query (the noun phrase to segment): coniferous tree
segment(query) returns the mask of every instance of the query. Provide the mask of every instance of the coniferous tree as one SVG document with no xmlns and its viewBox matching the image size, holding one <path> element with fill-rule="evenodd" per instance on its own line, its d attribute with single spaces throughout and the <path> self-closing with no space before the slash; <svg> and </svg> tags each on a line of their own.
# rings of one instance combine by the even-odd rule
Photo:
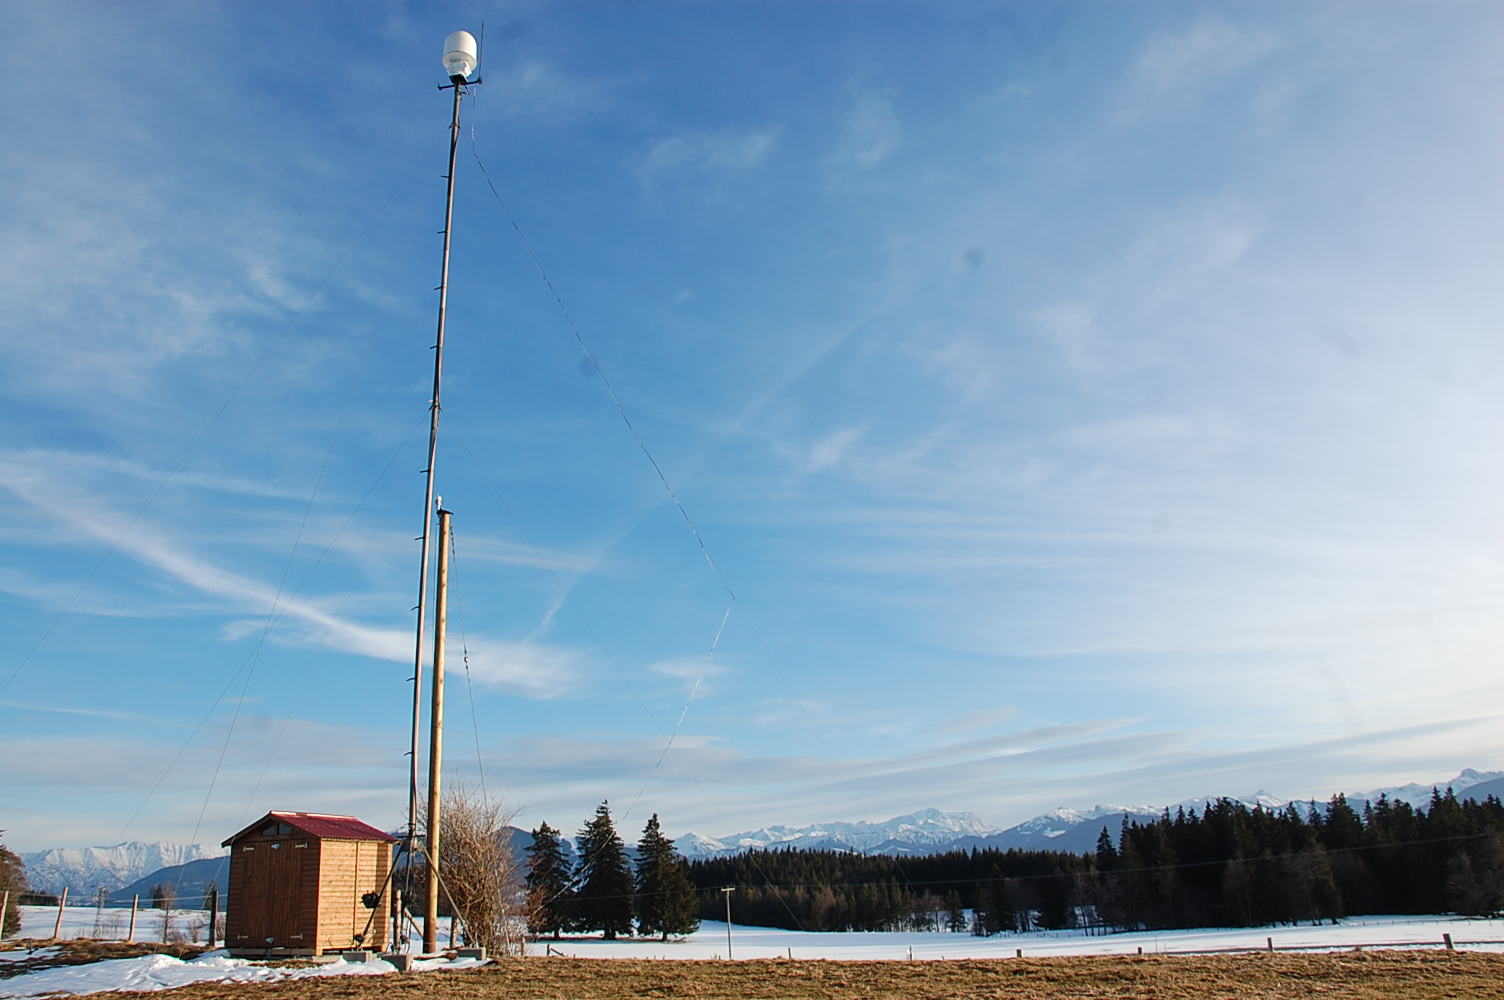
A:
<svg viewBox="0 0 1504 1000">
<path fill-rule="evenodd" d="M 699 896 L 686 874 L 684 861 L 678 856 L 672 840 L 663 837 L 657 814 L 653 814 L 645 827 L 638 845 L 637 878 L 639 933 L 645 936 L 657 933 L 665 940 L 671 934 L 688 935 L 698 928 Z"/>
<path fill-rule="evenodd" d="M 0 914 L 0 938 L 17 932 L 20 928 L 19 898 L 28 888 L 25 876 L 25 865 L 19 856 L 0 844 L 0 894 L 9 893 L 4 912 Z"/>
<path fill-rule="evenodd" d="M 1099 835 L 1096 846 L 1096 858 L 1098 870 L 1104 872 L 1110 871 L 1116 866 L 1117 854 L 1112 838 L 1105 824 Z"/>
<path fill-rule="evenodd" d="M 567 920 L 570 904 L 570 873 L 564 856 L 559 833 L 545 822 L 532 832 L 533 843 L 525 849 L 528 856 L 526 882 L 528 929 L 535 934 L 552 934 L 557 940 Z"/>
<path fill-rule="evenodd" d="M 603 801 L 578 837 L 581 856 L 575 882 L 579 885 L 574 909 L 576 926 L 583 930 L 601 930 L 606 940 L 614 940 L 618 934 L 630 934 L 632 930 L 634 879 L 622 840 L 614 829 L 607 802 Z"/>
</svg>

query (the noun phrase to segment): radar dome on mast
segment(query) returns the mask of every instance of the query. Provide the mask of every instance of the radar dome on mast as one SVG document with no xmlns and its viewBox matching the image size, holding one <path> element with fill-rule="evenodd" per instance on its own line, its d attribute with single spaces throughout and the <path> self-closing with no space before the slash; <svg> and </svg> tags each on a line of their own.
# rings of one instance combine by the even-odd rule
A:
<svg viewBox="0 0 1504 1000">
<path fill-rule="evenodd" d="M 468 31 L 461 30 L 451 33 L 445 40 L 443 63 L 446 74 L 453 80 L 463 81 L 473 73 L 478 63 L 478 46 L 475 37 Z"/>
</svg>

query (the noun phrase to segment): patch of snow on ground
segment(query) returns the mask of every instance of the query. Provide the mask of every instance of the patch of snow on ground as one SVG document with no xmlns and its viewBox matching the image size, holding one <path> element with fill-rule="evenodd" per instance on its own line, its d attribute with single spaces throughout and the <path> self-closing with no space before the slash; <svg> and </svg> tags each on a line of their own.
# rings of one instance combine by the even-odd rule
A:
<svg viewBox="0 0 1504 1000">
<path fill-rule="evenodd" d="M 394 967 L 385 961 L 355 962 L 342 961 L 306 968 L 277 968 L 254 964 L 248 960 L 231 958 L 222 950 L 186 962 L 167 955 L 153 955 L 43 970 L 0 982 L 0 998 L 21 998 L 60 993 L 87 994 L 109 991 L 160 991 L 199 982 L 264 982 L 332 976 L 361 975 L 382 975 L 394 972 Z M 485 965 L 482 961 L 433 959 L 414 962 L 416 971 L 465 970 Z"/>
</svg>

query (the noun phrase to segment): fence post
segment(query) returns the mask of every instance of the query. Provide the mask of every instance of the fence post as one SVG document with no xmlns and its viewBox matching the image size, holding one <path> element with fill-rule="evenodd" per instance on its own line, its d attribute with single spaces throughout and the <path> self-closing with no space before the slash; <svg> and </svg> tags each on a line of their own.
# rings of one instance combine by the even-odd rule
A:
<svg viewBox="0 0 1504 1000">
<path fill-rule="evenodd" d="M 68 887 L 65 886 L 60 897 L 57 917 L 55 925 L 54 933 L 52 937 L 54 941 L 59 939 L 68 892 Z"/>
<path fill-rule="evenodd" d="M 215 943 L 217 936 L 218 900 L 218 887 L 217 882 L 211 885 L 208 894 L 209 911 L 208 945 L 211 950 L 215 947 Z"/>
<path fill-rule="evenodd" d="M 5 920 L 8 909 L 10 890 L 4 890 L 3 899 L 0 899 L 0 939 L 3 939 L 5 931 Z"/>
<path fill-rule="evenodd" d="M 1454 946 L 1450 933 L 1444 933 L 1443 936 L 1445 949 L 1449 951 L 1454 951 Z"/>
<path fill-rule="evenodd" d="M 1266 941 L 1267 949 L 1270 953 L 1274 953 L 1274 947 L 1272 943 L 1272 936 L 1266 937 Z"/>
<path fill-rule="evenodd" d="M 133 898 L 129 928 L 128 934 L 126 940 L 127 943 L 134 943 L 134 936 L 139 900 L 139 894 L 135 894 Z"/>
</svg>

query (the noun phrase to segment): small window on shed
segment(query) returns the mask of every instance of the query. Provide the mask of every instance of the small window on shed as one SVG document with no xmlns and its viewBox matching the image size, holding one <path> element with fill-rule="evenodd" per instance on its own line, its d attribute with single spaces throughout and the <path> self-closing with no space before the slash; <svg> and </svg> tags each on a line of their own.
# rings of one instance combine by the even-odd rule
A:
<svg viewBox="0 0 1504 1000">
<path fill-rule="evenodd" d="M 292 832 L 292 828 L 288 824 L 280 822 L 274 822 L 269 824 L 260 831 L 260 835 L 269 837 L 274 836 L 289 836 Z"/>
</svg>

